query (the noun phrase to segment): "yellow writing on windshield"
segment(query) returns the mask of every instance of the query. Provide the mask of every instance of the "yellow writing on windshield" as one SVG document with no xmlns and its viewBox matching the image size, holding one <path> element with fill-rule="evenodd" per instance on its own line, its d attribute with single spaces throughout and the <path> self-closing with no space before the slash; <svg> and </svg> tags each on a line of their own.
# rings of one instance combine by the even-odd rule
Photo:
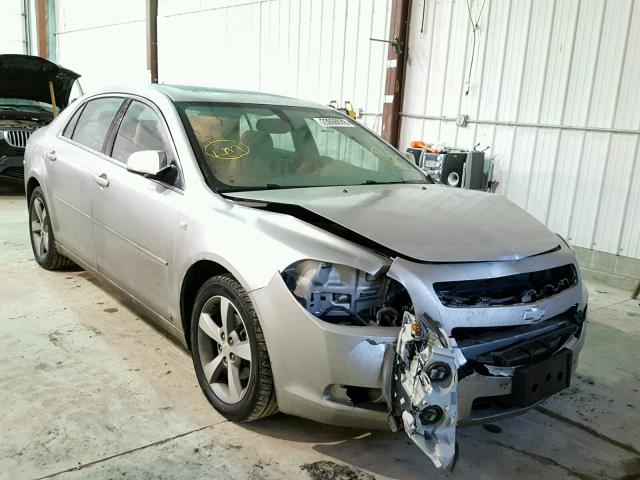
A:
<svg viewBox="0 0 640 480">
<path fill-rule="evenodd" d="M 237 141 L 220 139 L 213 141 L 207 144 L 204 149 L 204 153 L 209 156 L 217 159 L 230 160 L 238 159 L 246 155 L 250 152 L 250 148 L 246 145 Z"/>
</svg>

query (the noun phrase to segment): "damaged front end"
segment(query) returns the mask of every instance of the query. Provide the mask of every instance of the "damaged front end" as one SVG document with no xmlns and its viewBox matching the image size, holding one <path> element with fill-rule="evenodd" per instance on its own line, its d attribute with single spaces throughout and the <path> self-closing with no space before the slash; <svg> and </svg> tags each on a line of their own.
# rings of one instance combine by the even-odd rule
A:
<svg viewBox="0 0 640 480">
<path fill-rule="evenodd" d="M 403 428 L 409 437 L 431 460 L 438 469 L 453 469 L 457 458 L 456 428 L 457 422 L 457 372 L 460 362 L 451 346 L 450 339 L 440 325 L 425 314 L 418 318 L 406 311 L 395 348 L 386 350 L 383 367 L 384 391 L 389 410 L 389 422 L 393 432 Z"/>
<path fill-rule="evenodd" d="M 344 424 L 347 415 L 387 420 L 393 431 L 403 430 L 438 469 L 451 470 L 457 461 L 456 428 L 461 425 L 490 421 L 522 412 L 569 386 L 584 339 L 587 297 L 571 254 L 562 250 L 544 257 L 492 264 L 421 264 L 397 258 L 376 268 L 360 264 L 367 272 L 354 267 L 318 260 L 299 260 L 280 272 L 283 283 L 311 321 L 289 324 L 302 335 L 310 337 L 315 328 L 321 333 L 313 347 L 324 366 L 314 364 L 315 378 L 302 377 L 294 393 L 308 392 L 312 383 L 322 394 L 323 413 L 298 410 L 287 405 L 283 411 L 301 414 L 331 423 Z M 295 367 L 287 362 L 287 370 Z"/>
<path fill-rule="evenodd" d="M 408 292 L 400 283 L 386 275 L 386 268 L 375 274 L 369 274 L 347 266 L 309 260 L 305 260 L 292 265 L 283 272 L 283 280 L 298 302 L 317 318 L 333 324 L 369 327 L 395 327 L 400 329 L 396 342 L 387 344 L 382 368 L 383 394 L 378 397 L 378 405 L 383 406 L 386 400 L 392 431 L 404 429 L 409 437 L 432 461 L 437 468 L 446 469 L 452 468 L 456 457 L 457 400 L 456 396 L 457 372 L 460 364 L 448 335 L 440 325 L 425 314 L 416 319 Z M 359 390 L 351 386 L 343 386 L 348 400 L 355 405 L 361 403 L 362 394 L 353 394 Z M 330 392 L 330 398 L 336 399 L 336 395 Z"/>
</svg>

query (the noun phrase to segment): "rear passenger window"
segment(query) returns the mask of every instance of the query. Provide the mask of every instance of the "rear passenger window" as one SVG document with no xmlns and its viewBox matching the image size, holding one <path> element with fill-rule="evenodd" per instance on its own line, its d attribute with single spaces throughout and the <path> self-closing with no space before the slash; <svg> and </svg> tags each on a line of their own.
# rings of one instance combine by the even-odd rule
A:
<svg viewBox="0 0 640 480">
<path fill-rule="evenodd" d="M 163 123 L 153 109 L 143 103 L 133 100 L 129 106 L 123 118 L 114 143 L 113 150 L 111 155 L 114 159 L 125 163 L 131 154 L 138 151 L 147 150 L 159 150 L 165 152 L 170 163 L 173 159 L 172 150 Z"/>
<path fill-rule="evenodd" d="M 97 151 L 101 152 L 107 131 L 114 117 L 122 102 L 122 98 L 108 97 L 89 101 L 84 108 L 77 122 L 71 138 L 75 141 Z"/>
<path fill-rule="evenodd" d="M 65 127 L 62 134 L 64 137 L 71 138 L 74 132 L 75 127 L 78 121 L 79 117 L 83 110 L 83 106 L 79 107 Z"/>
</svg>

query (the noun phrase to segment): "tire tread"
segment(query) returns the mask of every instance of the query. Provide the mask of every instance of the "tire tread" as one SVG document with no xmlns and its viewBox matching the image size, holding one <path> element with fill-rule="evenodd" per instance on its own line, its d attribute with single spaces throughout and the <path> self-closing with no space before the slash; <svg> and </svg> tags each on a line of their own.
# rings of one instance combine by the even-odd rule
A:
<svg viewBox="0 0 640 480">
<path fill-rule="evenodd" d="M 258 382 L 256 399 L 252 408 L 241 420 L 246 422 L 258 420 L 274 414 L 278 412 L 277 401 L 272 372 L 270 359 L 264 334 L 257 315 L 250 298 L 248 294 L 236 279 L 231 274 L 224 274 L 213 277 L 206 282 L 202 289 L 210 282 L 215 282 L 236 293 L 241 299 L 248 312 L 248 321 L 252 322 L 253 330 L 257 339 L 259 359 L 253 364 L 258 366 Z"/>
<path fill-rule="evenodd" d="M 59 252 L 56 246 L 54 234 L 50 219 L 51 218 L 49 209 L 41 189 L 40 187 L 36 187 L 31 194 L 29 201 L 29 212 L 31 212 L 31 207 L 33 199 L 37 196 L 42 199 L 44 206 L 47 210 L 47 217 L 49 224 L 49 232 L 50 238 L 49 253 L 47 256 L 46 261 L 42 263 L 38 262 L 40 266 L 48 270 L 67 270 L 74 267 L 75 263 L 70 259 Z"/>
</svg>

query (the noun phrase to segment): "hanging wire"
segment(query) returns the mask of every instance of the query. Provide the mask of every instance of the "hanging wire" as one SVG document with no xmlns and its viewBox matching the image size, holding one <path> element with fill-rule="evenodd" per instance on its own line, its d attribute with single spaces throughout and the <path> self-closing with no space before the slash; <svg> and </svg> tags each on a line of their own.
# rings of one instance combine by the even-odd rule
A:
<svg viewBox="0 0 640 480">
<path fill-rule="evenodd" d="M 479 23 L 485 6 L 486 0 L 483 0 L 477 19 L 474 22 L 471 10 L 470 0 L 466 0 L 467 9 L 472 30 L 472 52 L 468 75 L 468 78 L 466 82 L 466 86 L 465 95 L 469 95 L 470 87 L 472 70 L 475 56 L 476 44 L 476 34 L 479 29 Z"/>
</svg>

